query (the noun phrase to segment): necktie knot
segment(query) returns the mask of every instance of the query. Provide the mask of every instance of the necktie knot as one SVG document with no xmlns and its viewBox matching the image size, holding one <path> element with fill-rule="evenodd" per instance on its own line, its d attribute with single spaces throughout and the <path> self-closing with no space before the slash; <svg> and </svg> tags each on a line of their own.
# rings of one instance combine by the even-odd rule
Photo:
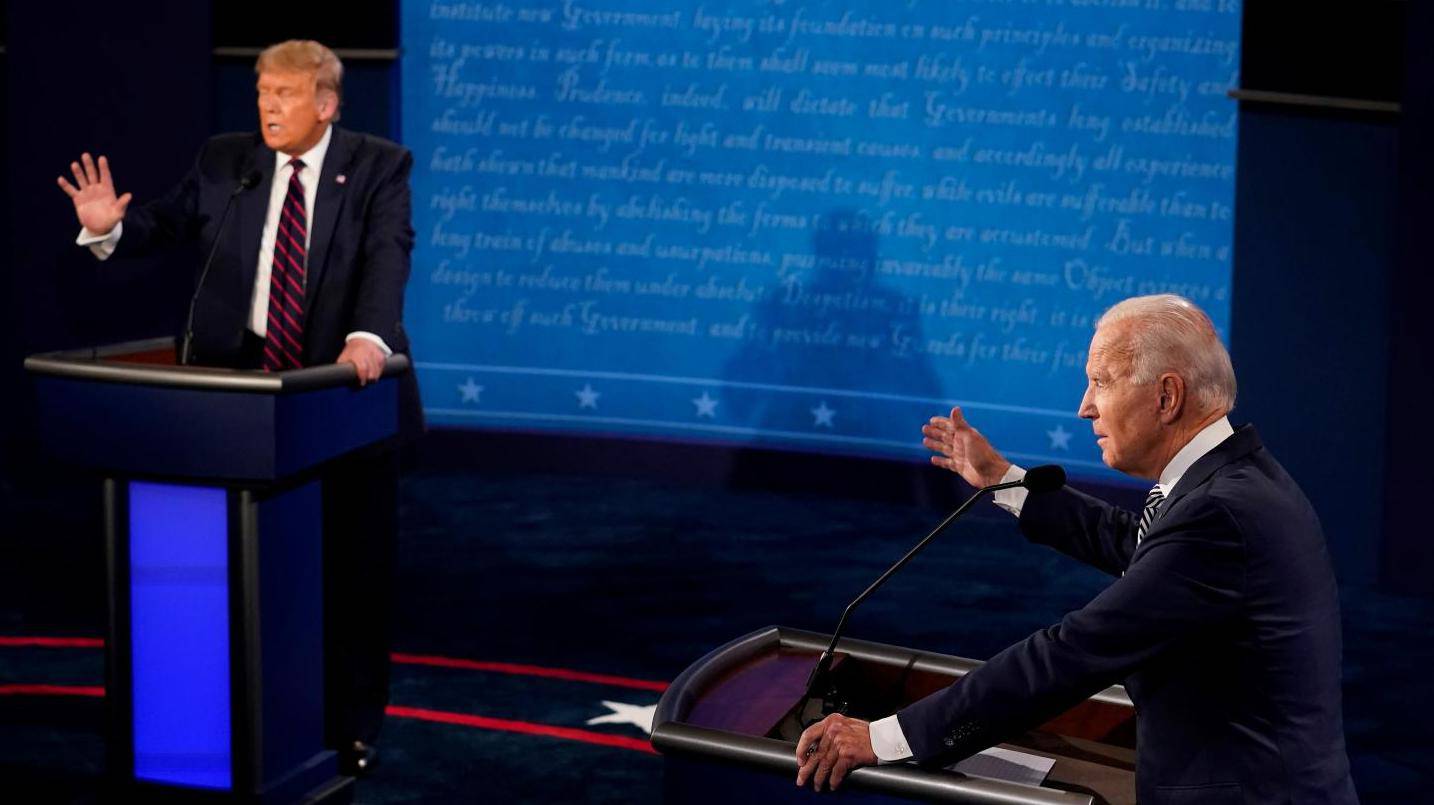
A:
<svg viewBox="0 0 1434 805">
<path fill-rule="evenodd" d="M 1164 501 L 1165 495 L 1158 484 L 1151 488 L 1147 495 L 1145 503 L 1145 508 L 1157 507 Z"/>
<path fill-rule="evenodd" d="M 296 157 L 291 159 L 288 164 L 296 174 L 304 169 L 305 163 L 299 158 Z"/>
</svg>

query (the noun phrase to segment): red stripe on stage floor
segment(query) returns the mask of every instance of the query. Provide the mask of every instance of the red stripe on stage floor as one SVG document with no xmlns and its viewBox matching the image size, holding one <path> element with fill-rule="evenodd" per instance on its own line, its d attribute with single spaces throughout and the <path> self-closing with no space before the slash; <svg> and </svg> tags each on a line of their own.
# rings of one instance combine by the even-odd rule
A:
<svg viewBox="0 0 1434 805">
<path fill-rule="evenodd" d="M 391 656 L 392 661 L 399 664 L 451 668 L 583 682 L 659 692 L 666 691 L 668 682 L 639 679 L 560 668 L 511 663 L 480 661 L 431 655 L 420 655 L 394 652 Z M 96 638 L 65 638 L 30 636 L 0 636 L 0 647 L 104 648 L 104 640 Z"/>
<path fill-rule="evenodd" d="M 472 727 L 481 729 L 550 737 L 599 745 L 609 746 L 656 754 L 650 743 L 646 740 L 623 736 L 612 735 L 590 731 L 535 723 L 491 718 L 466 714 L 390 705 L 386 711 L 388 716 Z"/>
<path fill-rule="evenodd" d="M 104 640 L 96 638 L 67 638 L 24 636 L 0 636 L 0 647 L 48 647 L 71 648 L 103 648 Z"/>
<path fill-rule="evenodd" d="M 105 692 L 103 686 L 68 686 L 41 684 L 0 684 L 0 695 L 43 696 L 75 696 L 103 698 Z"/>
<path fill-rule="evenodd" d="M 390 656 L 395 663 L 461 669 L 585 682 L 660 692 L 667 690 L 668 682 L 644 680 L 565 669 L 519 664 L 479 661 L 435 656 L 395 653 Z"/>
<path fill-rule="evenodd" d="M 389 705 L 386 710 L 387 715 L 398 718 L 404 718 L 497 731 L 548 737 L 651 753 L 656 753 L 649 742 L 642 739 L 537 723 L 493 718 L 453 712 Z M 105 693 L 103 686 L 72 686 L 41 684 L 0 684 L 0 696 L 68 696 L 103 698 Z"/>
</svg>

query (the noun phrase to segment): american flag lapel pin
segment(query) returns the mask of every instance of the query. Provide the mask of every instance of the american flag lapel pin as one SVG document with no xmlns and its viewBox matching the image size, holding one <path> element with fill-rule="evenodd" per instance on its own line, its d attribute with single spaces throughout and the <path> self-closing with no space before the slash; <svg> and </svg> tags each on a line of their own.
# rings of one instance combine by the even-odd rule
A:
<svg viewBox="0 0 1434 805">
<path fill-rule="evenodd" d="M 346 183 L 346 174 L 338 174 L 336 177 L 336 182 L 341 185 Z"/>
</svg>

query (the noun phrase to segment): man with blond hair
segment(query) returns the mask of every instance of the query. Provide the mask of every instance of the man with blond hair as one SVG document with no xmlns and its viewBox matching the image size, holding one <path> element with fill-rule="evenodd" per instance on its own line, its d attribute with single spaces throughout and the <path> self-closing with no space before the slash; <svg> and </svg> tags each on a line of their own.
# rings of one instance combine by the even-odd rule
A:
<svg viewBox="0 0 1434 805">
<path fill-rule="evenodd" d="M 278 371 L 329 363 L 352 363 L 361 384 L 379 379 L 387 355 L 409 352 L 401 317 L 413 241 L 410 211 L 411 152 L 393 142 L 335 127 L 342 98 L 342 63 L 319 42 L 292 40 L 264 49 L 256 63 L 259 133 L 220 134 L 205 143 L 189 173 L 165 196 L 131 207 L 131 193 L 117 194 L 107 157 L 85 154 L 70 166 L 74 182 L 59 177 L 58 186 L 72 199 L 81 230 L 77 241 L 102 260 L 142 254 L 184 242 L 197 243 L 213 262 L 193 302 L 192 364 Z M 373 747 L 387 700 L 389 606 L 396 523 L 398 463 L 395 450 L 355 458 L 324 476 L 327 727 L 345 770 L 359 775 L 373 768 Z M 410 438 L 423 430 L 416 381 L 410 372 L 400 380 L 400 432 Z"/>
<path fill-rule="evenodd" d="M 798 785 L 835 786 L 856 766 L 913 759 L 924 764 L 949 764 L 1043 723 L 1107 686 L 1123 681 L 1137 709 L 1137 798 L 1140 803 L 1356 803 L 1343 737 L 1340 681 L 1341 643 L 1337 590 L 1322 531 L 1311 505 L 1248 424 L 1236 430 L 1228 420 L 1237 386 L 1229 357 L 1208 317 L 1192 303 L 1175 295 L 1156 295 L 1123 300 L 1100 318 L 1087 355 L 1088 384 L 1078 414 L 1089 421 L 1107 466 L 1154 483 L 1141 512 L 1126 511 L 1069 488 L 1041 495 L 1014 489 L 997 493 L 996 503 L 1018 517 L 1025 536 L 1104 570 L 1116 579 L 1089 604 L 998 654 L 955 684 L 874 723 L 833 715 L 806 730 L 798 744 Z M 933 462 L 979 487 L 1022 478 L 1025 472 L 1002 457 L 956 408 L 922 428 Z"/>
</svg>

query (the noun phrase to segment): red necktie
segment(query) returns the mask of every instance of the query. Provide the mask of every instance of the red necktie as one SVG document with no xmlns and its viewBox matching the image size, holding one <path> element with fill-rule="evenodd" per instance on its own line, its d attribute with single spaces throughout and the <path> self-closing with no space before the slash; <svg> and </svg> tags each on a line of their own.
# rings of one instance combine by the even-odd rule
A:
<svg viewBox="0 0 1434 805">
<path fill-rule="evenodd" d="M 270 281 L 270 289 L 263 363 L 264 371 L 278 371 L 302 367 L 304 277 L 305 273 L 307 220 L 304 192 L 299 175 L 305 164 L 295 157 L 289 164 L 292 170 L 276 233 Z"/>
</svg>

